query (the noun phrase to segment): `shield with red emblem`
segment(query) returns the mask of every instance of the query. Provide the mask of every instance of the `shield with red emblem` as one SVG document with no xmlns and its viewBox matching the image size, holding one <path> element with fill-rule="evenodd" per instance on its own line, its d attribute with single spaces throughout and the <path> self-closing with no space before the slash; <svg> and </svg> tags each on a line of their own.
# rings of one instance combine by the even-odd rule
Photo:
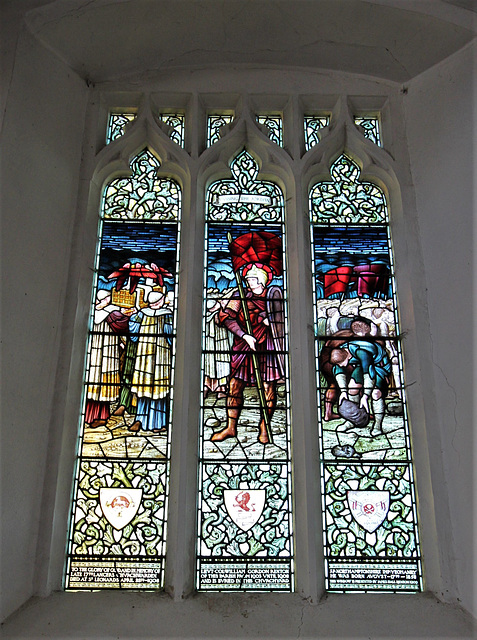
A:
<svg viewBox="0 0 477 640">
<path fill-rule="evenodd" d="M 253 527 L 259 519 L 262 514 L 265 503 L 265 489 L 247 489 L 224 490 L 224 498 L 225 506 L 230 517 L 237 526 L 244 531 L 247 531 Z"/>
<path fill-rule="evenodd" d="M 142 489 L 124 488 L 118 487 L 116 488 L 100 488 L 100 504 L 103 514 L 106 519 L 116 530 L 120 530 L 130 523 L 136 514 L 140 505 L 142 494 Z"/>
<path fill-rule="evenodd" d="M 390 499 L 390 495 L 388 491 L 356 490 L 351 490 L 347 492 L 348 504 L 353 517 L 360 526 L 370 533 L 374 532 L 384 521 L 389 510 Z"/>
</svg>

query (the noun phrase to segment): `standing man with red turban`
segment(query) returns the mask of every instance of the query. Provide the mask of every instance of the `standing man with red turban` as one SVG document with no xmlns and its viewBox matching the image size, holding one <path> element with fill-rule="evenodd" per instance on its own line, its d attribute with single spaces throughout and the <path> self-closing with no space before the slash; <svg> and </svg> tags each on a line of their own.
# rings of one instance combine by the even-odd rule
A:
<svg viewBox="0 0 477 640">
<path fill-rule="evenodd" d="M 284 378 L 284 319 L 283 296 L 281 288 L 277 286 L 270 286 L 273 276 L 272 269 L 267 265 L 257 261 L 243 266 L 242 277 L 246 285 L 244 289 L 245 299 L 241 299 L 239 292 L 235 293 L 224 308 L 220 310 L 217 319 L 218 324 L 227 328 L 233 335 L 233 343 L 231 353 L 231 371 L 226 402 L 227 410 L 227 426 L 212 436 L 211 441 L 219 442 L 237 435 L 237 425 L 244 402 L 243 393 L 246 386 L 263 387 L 264 406 L 262 406 L 262 416 L 259 426 L 258 441 L 265 445 L 270 442 L 269 431 L 267 427 L 271 420 L 276 404 L 276 390 L 277 382 Z M 248 330 L 244 309 L 244 303 L 248 311 L 249 323 Z M 253 362 L 253 353 L 257 355 L 258 367 Z M 268 420 L 264 416 L 266 409 Z"/>
</svg>

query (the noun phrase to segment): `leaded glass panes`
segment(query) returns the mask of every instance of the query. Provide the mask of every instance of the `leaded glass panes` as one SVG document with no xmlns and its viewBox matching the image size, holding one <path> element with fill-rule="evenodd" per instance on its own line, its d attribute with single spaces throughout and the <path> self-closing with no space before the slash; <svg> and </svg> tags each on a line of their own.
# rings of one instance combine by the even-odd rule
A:
<svg viewBox="0 0 477 640">
<path fill-rule="evenodd" d="M 372 183 L 359 181 L 359 167 L 345 155 L 341 155 L 331 167 L 332 182 L 323 182 L 316 184 L 311 193 L 310 204 L 310 211 L 313 223 L 333 225 L 337 224 L 346 225 L 359 224 L 360 228 L 365 224 L 387 224 L 387 215 L 386 202 L 380 189 Z"/>
<path fill-rule="evenodd" d="M 107 130 L 106 143 L 108 144 L 124 135 L 126 126 L 130 123 L 134 121 L 136 117 L 136 113 L 110 113 L 109 118 Z"/>
<path fill-rule="evenodd" d="M 221 137 L 221 128 L 229 124 L 233 121 L 234 116 L 230 114 L 217 114 L 215 115 L 209 115 L 207 121 L 207 147 L 209 147 L 213 144 L 217 142 Z"/>
<path fill-rule="evenodd" d="M 415 495 L 403 373 L 398 313 L 394 285 L 394 271 L 386 201 L 383 192 L 374 184 L 359 181 L 359 167 L 348 157 L 342 154 L 331 167 L 332 182 L 320 182 L 311 189 L 310 206 L 314 284 L 316 348 L 320 410 L 320 445 L 322 464 L 322 492 L 324 516 L 325 574 L 327 589 L 331 591 L 414 591 L 422 589 Z"/>
<path fill-rule="evenodd" d="M 380 125 L 378 117 L 361 117 L 355 116 L 354 121 L 356 125 L 360 127 L 360 129 L 365 137 L 373 142 L 377 145 L 382 146 L 380 130 Z"/>
<path fill-rule="evenodd" d="M 202 374 L 203 382 L 199 462 L 199 489 L 197 589 L 207 591 L 289 591 L 293 589 L 292 497 L 291 490 L 289 397 L 288 384 L 288 332 L 285 260 L 284 197 L 276 184 L 257 180 L 258 164 L 245 149 L 231 163 L 232 178 L 213 183 L 207 191 Z"/>
<path fill-rule="evenodd" d="M 280 146 L 283 146 L 283 128 L 282 119 L 281 115 L 257 115 L 257 122 L 267 127 L 268 129 L 268 135 L 271 141 Z"/>
<path fill-rule="evenodd" d="M 173 114 L 171 113 L 165 113 L 159 115 L 160 120 L 166 124 L 170 127 L 169 132 L 169 137 L 180 146 L 184 148 L 184 135 L 185 115 L 178 113 Z"/>
<path fill-rule="evenodd" d="M 330 119 L 326 114 L 325 116 L 305 116 L 304 119 L 305 147 L 306 152 L 307 151 L 320 142 L 320 130 L 329 125 Z"/>
<path fill-rule="evenodd" d="M 144 150 L 131 161 L 132 176 L 115 178 L 105 188 L 102 202 L 85 372 L 78 459 L 71 517 L 67 564 L 66 588 L 71 590 L 108 588 L 155 589 L 162 587 L 166 541 L 166 519 L 170 450 L 171 414 L 176 322 L 179 228 L 181 193 L 178 184 L 170 179 L 156 177 L 160 163 L 150 151 Z"/>
</svg>

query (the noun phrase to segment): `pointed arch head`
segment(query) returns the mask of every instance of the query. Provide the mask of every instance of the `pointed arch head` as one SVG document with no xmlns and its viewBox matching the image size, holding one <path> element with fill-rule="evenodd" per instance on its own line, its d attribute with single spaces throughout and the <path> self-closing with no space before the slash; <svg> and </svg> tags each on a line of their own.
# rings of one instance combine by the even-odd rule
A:
<svg viewBox="0 0 477 640">
<path fill-rule="evenodd" d="M 157 173 L 161 165 L 158 158 L 146 147 L 131 160 L 130 165 L 132 175 L 115 178 L 105 186 L 101 209 L 101 214 L 104 219 L 127 220 L 176 220 L 180 217 L 181 190 L 179 184 L 171 178 L 159 177 Z"/>
<path fill-rule="evenodd" d="M 376 184 L 359 180 L 361 172 L 360 167 L 344 152 L 335 160 L 330 169 L 331 181 L 322 181 L 315 184 L 310 190 L 310 214 L 312 222 L 328 224 L 384 224 L 388 222 L 388 210 L 384 192 Z"/>
<path fill-rule="evenodd" d="M 281 189 L 274 183 L 263 180 L 257 180 L 259 169 L 258 163 L 247 149 L 243 149 L 231 160 L 230 167 L 233 178 L 219 180 L 211 184 L 207 191 L 206 216 L 209 221 L 237 221 L 265 221 L 270 222 L 283 220 L 284 214 L 284 198 Z"/>
</svg>

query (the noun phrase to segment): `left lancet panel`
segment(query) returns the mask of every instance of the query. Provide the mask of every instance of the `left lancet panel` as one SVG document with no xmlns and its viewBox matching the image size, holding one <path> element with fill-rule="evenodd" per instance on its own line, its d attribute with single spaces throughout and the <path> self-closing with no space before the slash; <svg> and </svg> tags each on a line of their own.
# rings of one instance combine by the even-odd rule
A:
<svg viewBox="0 0 477 640">
<path fill-rule="evenodd" d="M 85 371 L 78 454 L 73 495 L 68 546 L 65 587 L 69 590 L 89 590 L 105 588 L 132 589 L 156 589 L 162 587 L 166 546 L 166 527 L 176 330 L 178 261 L 180 238 L 181 191 L 179 185 L 171 179 L 157 177 L 158 159 L 145 149 L 131 161 L 132 176 L 114 179 L 105 187 L 101 208 Z"/>
</svg>

